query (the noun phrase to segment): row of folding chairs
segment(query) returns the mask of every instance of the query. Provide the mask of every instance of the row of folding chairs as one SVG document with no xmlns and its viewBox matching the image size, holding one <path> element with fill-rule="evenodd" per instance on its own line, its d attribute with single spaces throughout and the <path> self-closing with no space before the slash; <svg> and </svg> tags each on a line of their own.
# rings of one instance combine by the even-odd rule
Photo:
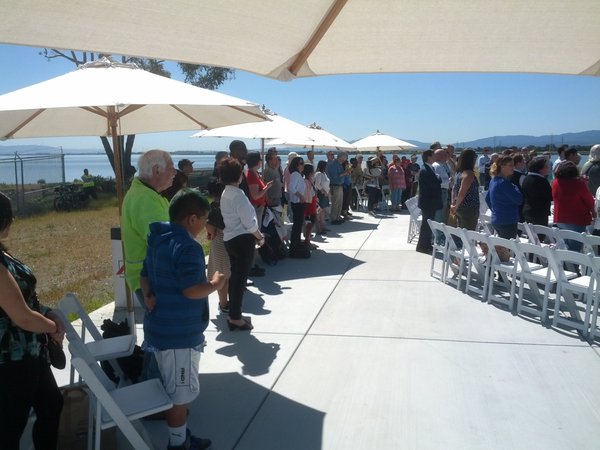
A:
<svg viewBox="0 0 600 450">
<path fill-rule="evenodd" d="M 431 261 L 430 274 L 445 283 L 453 285 L 458 289 L 475 296 L 488 303 L 499 303 L 515 314 L 526 313 L 540 318 L 540 322 L 556 327 L 561 325 L 578 330 L 582 336 L 592 341 L 600 331 L 597 325 L 600 296 L 598 292 L 600 280 L 600 259 L 593 250 L 585 253 L 569 251 L 556 246 L 544 245 L 529 241 L 525 237 L 513 240 L 502 239 L 489 233 L 472 231 L 448 226 L 441 223 L 428 220 L 434 236 L 443 236 L 445 239 L 434 239 L 434 250 Z M 592 248 L 600 243 L 591 238 L 586 243 Z"/>
<path fill-rule="evenodd" d="M 56 313 L 60 316 L 65 325 L 69 351 L 71 355 L 71 385 L 74 381 L 74 371 L 76 370 L 85 383 L 85 388 L 89 398 L 87 448 L 101 450 L 101 431 L 117 426 L 134 449 L 150 450 L 153 446 L 142 437 L 145 433 L 143 427 L 134 421 L 171 408 L 173 405 L 160 380 L 153 379 L 129 385 L 124 382 L 125 378 L 117 363 L 116 358 L 131 355 L 135 347 L 135 335 L 128 335 L 104 339 L 74 293 L 68 293 L 59 303 Z M 118 386 L 108 377 L 99 365 L 99 361 L 109 361 L 114 370 L 121 378 Z M 75 318 L 81 320 L 81 327 L 78 332 L 69 319 Z"/>
</svg>

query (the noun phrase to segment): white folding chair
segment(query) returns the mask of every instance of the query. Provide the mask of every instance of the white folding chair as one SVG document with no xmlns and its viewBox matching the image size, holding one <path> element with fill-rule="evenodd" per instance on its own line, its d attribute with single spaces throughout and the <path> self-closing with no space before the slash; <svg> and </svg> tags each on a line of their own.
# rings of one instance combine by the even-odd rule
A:
<svg viewBox="0 0 600 450">
<path fill-rule="evenodd" d="M 489 208 L 486 202 L 486 196 L 487 192 L 482 190 L 479 194 L 480 204 L 480 215 L 486 215 L 489 210 Z"/>
<path fill-rule="evenodd" d="M 555 248 L 559 247 L 560 243 L 557 241 L 556 232 L 558 229 L 554 227 L 549 227 L 542 225 L 529 223 L 528 226 L 532 233 L 538 236 L 537 241 L 542 245 L 548 245 Z M 540 242 L 539 236 L 544 234 L 544 240 Z"/>
<path fill-rule="evenodd" d="M 387 212 L 388 210 L 389 212 L 389 205 L 391 201 L 391 192 L 389 186 L 390 185 L 383 185 L 381 186 L 382 200 L 383 206 Z"/>
<path fill-rule="evenodd" d="M 354 184 L 354 189 L 357 196 L 357 206 L 359 210 L 362 209 L 363 211 L 367 211 L 368 207 L 368 196 L 364 185 L 359 188 L 359 186 L 355 185 Z"/>
<path fill-rule="evenodd" d="M 473 292 L 481 297 L 481 301 L 487 301 L 487 295 L 489 278 L 490 256 L 488 252 L 487 256 L 477 245 L 481 242 L 486 242 L 484 234 L 470 230 L 464 230 L 464 234 L 466 239 L 464 242 L 467 261 L 467 274 L 465 286 L 465 293 Z"/>
<path fill-rule="evenodd" d="M 514 256 L 517 251 L 515 241 L 509 240 L 494 236 L 485 236 L 491 258 L 490 263 L 490 276 L 488 284 L 488 289 L 487 300 L 489 304 L 493 301 L 507 306 L 508 310 L 512 312 L 514 309 L 516 288 L 518 284 L 518 278 L 521 272 L 518 258 Z M 503 247 L 507 249 L 511 255 L 508 261 L 502 261 L 497 247 Z M 508 292 L 508 298 L 501 294 L 495 294 L 494 287 L 506 288 Z M 498 280 L 496 283 L 493 278 L 495 272 L 498 272 Z"/>
<path fill-rule="evenodd" d="M 585 242 L 583 248 L 582 253 L 591 254 L 596 257 L 600 257 L 600 236 L 589 234 L 584 234 L 585 238 Z"/>
<path fill-rule="evenodd" d="M 480 214 L 479 219 L 479 226 L 483 233 L 487 235 L 494 235 L 495 233 L 495 229 L 493 228 L 491 216 L 490 216 L 486 214 Z"/>
<path fill-rule="evenodd" d="M 443 275 L 443 281 L 454 286 L 460 291 L 463 277 L 466 276 L 468 254 L 466 249 L 467 245 L 467 239 L 463 229 L 449 226 L 445 226 L 446 245 L 447 249 L 445 255 L 446 266 Z M 452 276 L 448 276 L 450 271 L 452 271 Z"/>
<path fill-rule="evenodd" d="M 592 256 L 567 250 L 553 250 L 548 252 L 548 261 L 557 280 L 556 297 L 553 320 L 553 327 L 561 324 L 572 327 L 580 331 L 583 336 L 587 336 L 589 332 L 591 312 L 595 294 L 598 287 L 598 275 L 597 264 Z M 578 276 L 574 278 L 568 276 L 565 266 L 578 268 Z M 576 301 L 584 303 L 584 318 L 582 319 Z M 569 313 L 569 317 L 561 316 L 561 310 Z"/>
<path fill-rule="evenodd" d="M 94 357 L 80 339 L 75 339 L 69 342 L 69 350 L 72 356 L 71 363 L 86 383 L 88 389 L 89 403 L 88 434 L 88 449 L 92 448 L 91 444 L 94 439 L 94 450 L 101 450 L 101 431 L 112 427 L 117 426 L 135 450 L 149 450 L 153 447 L 144 440 L 131 421 L 169 409 L 173 406 L 172 402 L 159 379 L 152 379 L 124 387 L 118 388 L 111 382 L 99 366 Z"/>
<path fill-rule="evenodd" d="M 595 266 L 596 285 L 596 289 L 594 293 L 594 296 L 592 308 L 592 317 L 590 323 L 590 330 L 589 341 L 593 344 L 595 340 L 596 335 L 600 333 L 598 326 L 598 317 L 600 310 L 600 292 L 597 291 L 600 286 L 600 256 L 592 256 L 592 260 Z M 590 252 L 590 256 L 592 255 Z"/>
<path fill-rule="evenodd" d="M 419 236 L 420 229 L 422 220 L 421 210 L 418 206 L 418 195 L 408 199 L 405 203 L 408 209 L 410 215 L 408 235 L 407 239 L 407 243 L 411 243 L 415 238 Z"/>
<path fill-rule="evenodd" d="M 515 256 L 519 258 L 522 271 L 517 305 L 517 314 L 524 312 L 541 318 L 540 319 L 541 323 L 546 323 L 548 316 L 549 294 L 556 291 L 557 279 L 548 262 L 549 257 L 547 253 L 552 251 L 548 246 L 544 247 L 537 245 L 526 243 L 517 243 L 518 252 Z M 527 306 L 524 302 L 524 285 L 527 284 L 532 297 L 532 303 L 540 307 L 538 308 Z M 565 275 L 569 280 L 577 277 L 576 273 L 565 271 Z M 544 292 L 540 296 L 540 284 Z"/>
<path fill-rule="evenodd" d="M 554 234 L 557 241 L 558 247 L 562 249 L 568 249 L 568 241 L 573 241 L 579 243 L 581 246 L 581 252 L 587 243 L 586 233 L 579 233 L 571 230 L 561 229 L 556 229 Z"/>
<path fill-rule="evenodd" d="M 430 271 L 430 276 L 438 279 L 443 282 L 447 263 L 446 257 L 448 245 L 448 240 L 445 238 L 443 242 L 435 237 L 439 234 L 445 236 L 446 225 L 435 221 L 431 219 L 428 219 L 428 223 L 434 237 L 433 242 L 433 247 Z M 441 269 L 438 271 L 435 270 L 435 265 L 437 252 L 441 252 Z"/>
<path fill-rule="evenodd" d="M 65 324 L 67 340 L 71 341 L 76 336 L 84 342 L 90 352 L 97 361 L 101 361 L 108 360 L 120 380 L 124 380 L 123 373 L 116 361 L 117 358 L 123 357 L 131 355 L 135 347 L 136 339 L 136 335 L 128 335 L 115 337 L 104 339 L 99 331 L 79 301 L 76 295 L 72 293 L 67 293 L 63 299 L 59 301 L 57 313 L 61 314 Z M 81 320 L 81 329 L 80 334 L 76 331 L 69 319 L 72 314 Z M 71 366 L 70 383 L 74 383 L 74 368 Z M 88 332 L 92 340 L 87 339 Z"/>
</svg>

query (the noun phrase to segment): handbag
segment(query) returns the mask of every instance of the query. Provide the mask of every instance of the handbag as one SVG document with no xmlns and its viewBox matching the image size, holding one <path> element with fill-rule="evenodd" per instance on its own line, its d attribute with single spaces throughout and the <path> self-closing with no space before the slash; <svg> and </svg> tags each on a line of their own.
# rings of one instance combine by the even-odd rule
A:
<svg viewBox="0 0 600 450">
<path fill-rule="evenodd" d="M 46 335 L 47 340 L 46 345 L 47 350 L 51 365 L 57 369 L 61 370 L 66 367 L 66 357 L 64 352 L 62 346 Z"/>
</svg>

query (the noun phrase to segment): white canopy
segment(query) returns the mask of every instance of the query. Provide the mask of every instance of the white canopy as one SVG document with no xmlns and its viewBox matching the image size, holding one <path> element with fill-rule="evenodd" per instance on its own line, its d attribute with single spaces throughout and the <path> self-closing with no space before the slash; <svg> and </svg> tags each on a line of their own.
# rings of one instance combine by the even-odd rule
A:
<svg viewBox="0 0 600 450">
<path fill-rule="evenodd" d="M 308 130 L 308 136 L 289 136 L 270 140 L 266 142 L 266 145 L 271 146 L 285 146 L 308 147 L 350 149 L 354 149 L 353 145 L 324 130 L 320 126 L 314 123 L 305 128 Z"/>
<path fill-rule="evenodd" d="M 312 140 L 309 136 L 310 130 L 306 127 L 298 123 L 284 117 L 266 111 L 266 115 L 269 120 L 222 127 L 201 131 L 192 135 L 192 137 L 233 137 L 251 139 L 269 139 L 296 136 L 294 137 L 305 138 Z"/>
<path fill-rule="evenodd" d="M 416 146 L 408 142 L 401 140 L 389 135 L 381 133 L 380 134 L 379 129 L 376 133 L 361 139 L 352 144 L 358 151 L 389 150 L 400 150 L 412 148 L 416 148 Z"/>
<path fill-rule="evenodd" d="M 70 73 L 0 96 L 0 139 L 63 136 L 111 136 L 111 130 L 107 119 L 111 107 L 116 115 L 119 135 L 166 131 L 177 131 L 216 127 L 254 121 L 264 121 L 265 117 L 259 106 L 244 100 L 194 86 L 147 72 L 131 65 L 117 64 L 104 59 L 93 63 L 89 63 Z"/>
<path fill-rule="evenodd" d="M 66 1 L 62 0 L 3 0 L 0 42 L 50 48 L 86 50 L 237 68 L 279 79 L 331 74 L 409 72 L 519 72 L 600 75 L 600 0 L 243 0 L 198 1 L 194 0 L 147 0 L 140 2 L 117 0 Z"/>
</svg>

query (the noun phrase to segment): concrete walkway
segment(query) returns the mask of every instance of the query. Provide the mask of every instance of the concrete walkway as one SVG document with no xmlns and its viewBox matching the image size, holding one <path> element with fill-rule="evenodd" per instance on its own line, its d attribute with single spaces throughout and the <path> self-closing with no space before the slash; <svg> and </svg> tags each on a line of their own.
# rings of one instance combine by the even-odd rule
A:
<svg viewBox="0 0 600 450">
<path fill-rule="evenodd" d="M 217 295 L 210 296 L 212 322 L 206 333 L 207 345 L 201 364 L 201 394 L 190 408 L 189 426 L 195 434 L 212 438 L 215 450 L 468 449 L 597 449 L 600 444 L 600 352 L 576 337 L 551 329 L 483 303 L 429 277 L 430 258 L 406 243 L 408 215 L 387 216 L 377 219 L 362 214 L 361 218 L 337 227 L 322 241 L 310 260 L 287 260 L 267 269 L 267 277 L 257 278 L 244 299 L 244 313 L 252 318 L 254 332 L 228 332 L 225 317 L 217 315 Z M 159 450 L 166 448 L 166 424 L 161 421 L 145 421 L 145 425 Z M 111 305 L 95 314 L 98 319 L 112 315 Z M 59 374 L 64 383 L 66 370 Z"/>
</svg>

